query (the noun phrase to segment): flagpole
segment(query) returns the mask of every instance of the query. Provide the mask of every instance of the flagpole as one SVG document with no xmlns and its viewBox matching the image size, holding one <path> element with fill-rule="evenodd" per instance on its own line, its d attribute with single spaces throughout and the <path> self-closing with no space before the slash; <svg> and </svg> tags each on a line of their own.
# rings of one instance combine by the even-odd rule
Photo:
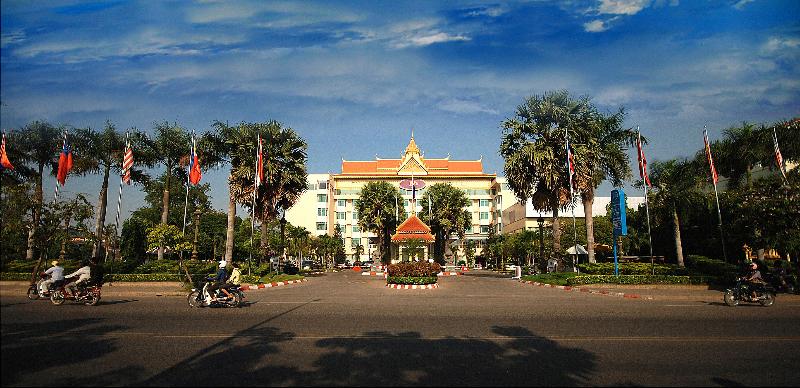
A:
<svg viewBox="0 0 800 388">
<path fill-rule="evenodd" d="M 252 197 L 251 216 L 251 227 L 250 246 L 250 250 L 248 260 L 248 275 L 251 275 L 252 269 L 252 256 L 254 240 L 254 228 L 255 220 L 254 216 L 256 203 L 257 192 L 259 184 L 259 176 L 258 165 L 260 142 L 260 132 L 257 136 L 257 142 L 255 147 L 256 151 L 254 174 L 254 188 Z"/>
<path fill-rule="evenodd" d="M 776 156 L 776 161 L 780 172 L 782 177 L 783 186 L 788 186 L 788 180 L 784 171 L 782 163 L 782 158 L 778 144 L 777 135 L 776 131 L 773 125 L 773 137 Z"/>
<path fill-rule="evenodd" d="M 114 233 L 117 234 L 119 231 L 119 225 L 121 209 L 121 202 L 123 190 L 123 184 L 125 172 L 124 170 L 125 156 L 129 147 L 129 132 L 126 132 L 125 150 L 123 150 L 123 160 L 122 173 L 120 176 L 120 180 L 117 206 L 115 220 L 115 229 Z M 112 259 L 110 267 L 109 285 L 113 285 L 113 261 Z M 107 256 L 108 249 L 106 246 L 106 258 Z"/>
<path fill-rule="evenodd" d="M 655 275 L 655 271 L 653 254 L 652 239 L 649 211 L 648 188 L 648 178 L 646 178 L 645 164 L 646 162 L 644 157 L 643 146 L 641 142 L 641 138 L 639 128 L 637 124 L 637 138 L 639 146 L 639 164 L 640 176 L 642 179 L 644 188 L 646 211 L 647 224 L 650 258 L 652 275 Z"/>
<path fill-rule="evenodd" d="M 574 252 L 573 261 L 573 272 L 577 272 L 577 231 L 576 226 L 574 194 L 572 178 L 572 162 L 570 159 L 570 154 L 568 133 L 568 129 L 565 127 L 565 144 L 568 166 L 568 171 L 569 179 L 571 208 L 573 224 L 573 234 L 574 244 L 573 248 Z"/>
<path fill-rule="evenodd" d="M 712 171 L 712 182 L 713 182 L 716 201 L 718 213 L 718 226 L 720 231 L 720 235 L 723 253 L 724 259 L 726 263 L 728 261 L 725 244 L 721 212 L 718 193 L 717 186 L 717 181 L 713 175 Z M 709 162 L 712 162 L 710 146 L 707 135 L 706 127 L 704 124 L 704 137 L 707 149 L 708 154 Z"/>
<path fill-rule="evenodd" d="M 190 156 L 189 167 L 187 173 L 185 201 L 184 210 L 183 221 L 182 234 L 186 233 L 185 232 L 186 222 L 187 217 L 188 201 L 191 171 L 193 162 L 194 153 L 196 152 L 195 145 L 195 135 L 193 130 L 191 141 Z M 181 252 L 181 258 L 182 256 L 182 250 Z"/>
<path fill-rule="evenodd" d="M 58 172 L 56 175 L 56 181 L 54 193 L 53 203 L 55 203 L 58 201 L 59 193 L 59 189 Z M 67 135 L 66 129 L 65 131 L 64 129 L 63 135 L 62 152 L 61 150 L 62 155 L 64 151 L 64 146 L 66 145 Z M 59 170 L 61 166 L 59 162 Z"/>
</svg>

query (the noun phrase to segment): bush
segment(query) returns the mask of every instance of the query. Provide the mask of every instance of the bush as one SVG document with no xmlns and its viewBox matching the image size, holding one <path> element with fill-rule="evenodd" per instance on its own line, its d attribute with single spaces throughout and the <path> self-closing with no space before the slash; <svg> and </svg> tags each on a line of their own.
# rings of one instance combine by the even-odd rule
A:
<svg viewBox="0 0 800 388">
<path fill-rule="evenodd" d="M 6 263 L 2 272 L 17 273 L 23 273 L 27 272 L 30 276 L 38 260 L 13 260 Z M 65 268 L 65 273 L 73 272 L 81 267 L 81 260 L 73 259 L 66 259 L 64 260 L 59 260 L 61 266 Z M 42 272 L 51 267 L 50 262 L 58 259 L 49 259 L 47 260 L 43 260 L 39 271 Z"/>
<path fill-rule="evenodd" d="M 653 271 L 653 266 L 649 263 L 618 263 L 619 275 L 652 275 Z M 614 275 L 614 263 L 582 263 L 577 265 L 582 273 L 596 275 Z M 656 264 L 654 267 L 656 275 L 688 275 L 687 270 L 677 265 Z"/>
<path fill-rule="evenodd" d="M 420 276 L 422 277 L 414 276 L 387 276 L 387 284 L 392 284 L 415 285 L 422 285 L 433 284 L 437 283 L 437 276 Z"/>
<path fill-rule="evenodd" d="M 441 266 L 437 263 L 430 263 L 423 261 L 418 262 L 404 262 L 388 265 L 388 277 L 436 277 L 439 272 L 441 272 Z"/>
<path fill-rule="evenodd" d="M 687 267 L 691 272 L 699 275 L 714 276 L 735 277 L 739 269 L 736 265 L 727 263 L 720 260 L 710 259 L 704 256 L 696 255 L 688 255 L 685 260 Z"/>
<path fill-rule="evenodd" d="M 626 275 L 622 276 L 606 275 L 585 275 L 583 276 L 575 276 L 566 280 L 567 285 L 579 285 L 605 283 L 610 284 L 706 284 L 717 279 L 713 277 L 693 276 L 654 275 Z"/>
<path fill-rule="evenodd" d="M 522 280 L 527 281 L 531 281 L 548 284 L 561 285 L 568 285 L 568 280 L 579 275 L 573 272 L 556 272 L 552 273 L 535 275 L 522 276 Z"/>
</svg>

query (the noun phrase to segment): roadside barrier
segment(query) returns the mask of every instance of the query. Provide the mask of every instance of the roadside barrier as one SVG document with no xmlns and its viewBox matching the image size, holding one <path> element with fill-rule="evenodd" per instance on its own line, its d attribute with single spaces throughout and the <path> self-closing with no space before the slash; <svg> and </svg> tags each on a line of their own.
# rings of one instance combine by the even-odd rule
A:
<svg viewBox="0 0 800 388">
<path fill-rule="evenodd" d="M 542 287 L 546 287 L 560 289 L 565 291 L 569 291 L 603 295 L 619 297 L 630 299 L 654 299 L 650 296 L 644 296 L 637 294 L 622 293 L 618 292 L 613 292 L 601 290 L 594 290 L 580 287 L 566 286 L 548 284 L 531 281 L 521 281 L 519 282 L 534 285 Z"/>
<path fill-rule="evenodd" d="M 400 289 L 434 289 L 439 288 L 438 284 L 417 285 L 413 285 L 391 284 L 386 284 L 387 288 Z"/>
<path fill-rule="evenodd" d="M 248 291 L 260 289 L 270 288 L 280 286 L 297 283 L 306 282 L 308 279 L 300 279 L 296 280 L 293 280 L 277 282 L 272 282 L 267 284 L 249 285 L 241 286 L 240 289 L 244 291 Z"/>
</svg>

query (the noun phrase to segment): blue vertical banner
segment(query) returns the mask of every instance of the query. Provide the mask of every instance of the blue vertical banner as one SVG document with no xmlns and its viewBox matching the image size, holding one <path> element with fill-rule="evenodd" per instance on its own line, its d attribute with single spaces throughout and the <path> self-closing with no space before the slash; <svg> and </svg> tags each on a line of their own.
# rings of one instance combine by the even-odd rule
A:
<svg viewBox="0 0 800 388">
<path fill-rule="evenodd" d="M 626 210 L 626 200 L 624 192 L 622 189 L 616 189 L 611 191 L 611 213 L 613 229 L 613 246 L 615 270 L 615 275 L 619 276 L 617 247 L 618 241 L 618 237 L 627 235 Z"/>
</svg>

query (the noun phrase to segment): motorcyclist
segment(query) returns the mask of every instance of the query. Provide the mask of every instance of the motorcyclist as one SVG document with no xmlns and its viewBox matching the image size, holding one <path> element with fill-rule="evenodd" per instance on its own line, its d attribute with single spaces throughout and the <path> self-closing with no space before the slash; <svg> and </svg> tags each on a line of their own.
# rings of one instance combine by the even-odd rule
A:
<svg viewBox="0 0 800 388">
<path fill-rule="evenodd" d="M 213 283 L 208 286 L 208 290 L 207 303 L 213 301 L 216 290 L 222 290 L 226 297 L 230 297 L 232 296 L 224 287 L 228 276 L 226 271 L 227 261 L 222 259 L 219 263 L 219 268 L 214 278 L 210 279 Z"/>
<path fill-rule="evenodd" d="M 81 288 L 88 283 L 91 278 L 91 269 L 90 264 L 88 260 L 84 260 L 82 263 L 82 267 L 76 271 L 66 276 L 66 278 L 70 278 L 79 277 L 74 282 L 70 284 L 70 290 L 74 295 L 74 288 Z"/>
<path fill-rule="evenodd" d="M 753 299 L 757 298 L 756 290 L 763 286 L 764 282 L 761 273 L 758 269 L 758 265 L 754 262 L 752 262 L 749 267 L 749 272 L 741 279 L 746 282 L 748 290 L 750 291 L 750 295 Z"/>
<path fill-rule="evenodd" d="M 230 275 L 227 280 L 225 289 L 235 286 L 240 286 L 241 282 L 241 271 L 237 263 L 232 263 L 232 269 Z"/>
<path fill-rule="evenodd" d="M 50 276 L 49 279 L 44 280 L 40 284 L 40 294 L 45 294 L 51 285 L 58 281 L 64 281 L 64 268 L 60 266 L 58 260 L 53 260 L 51 263 L 52 266 L 43 273 Z"/>
</svg>

